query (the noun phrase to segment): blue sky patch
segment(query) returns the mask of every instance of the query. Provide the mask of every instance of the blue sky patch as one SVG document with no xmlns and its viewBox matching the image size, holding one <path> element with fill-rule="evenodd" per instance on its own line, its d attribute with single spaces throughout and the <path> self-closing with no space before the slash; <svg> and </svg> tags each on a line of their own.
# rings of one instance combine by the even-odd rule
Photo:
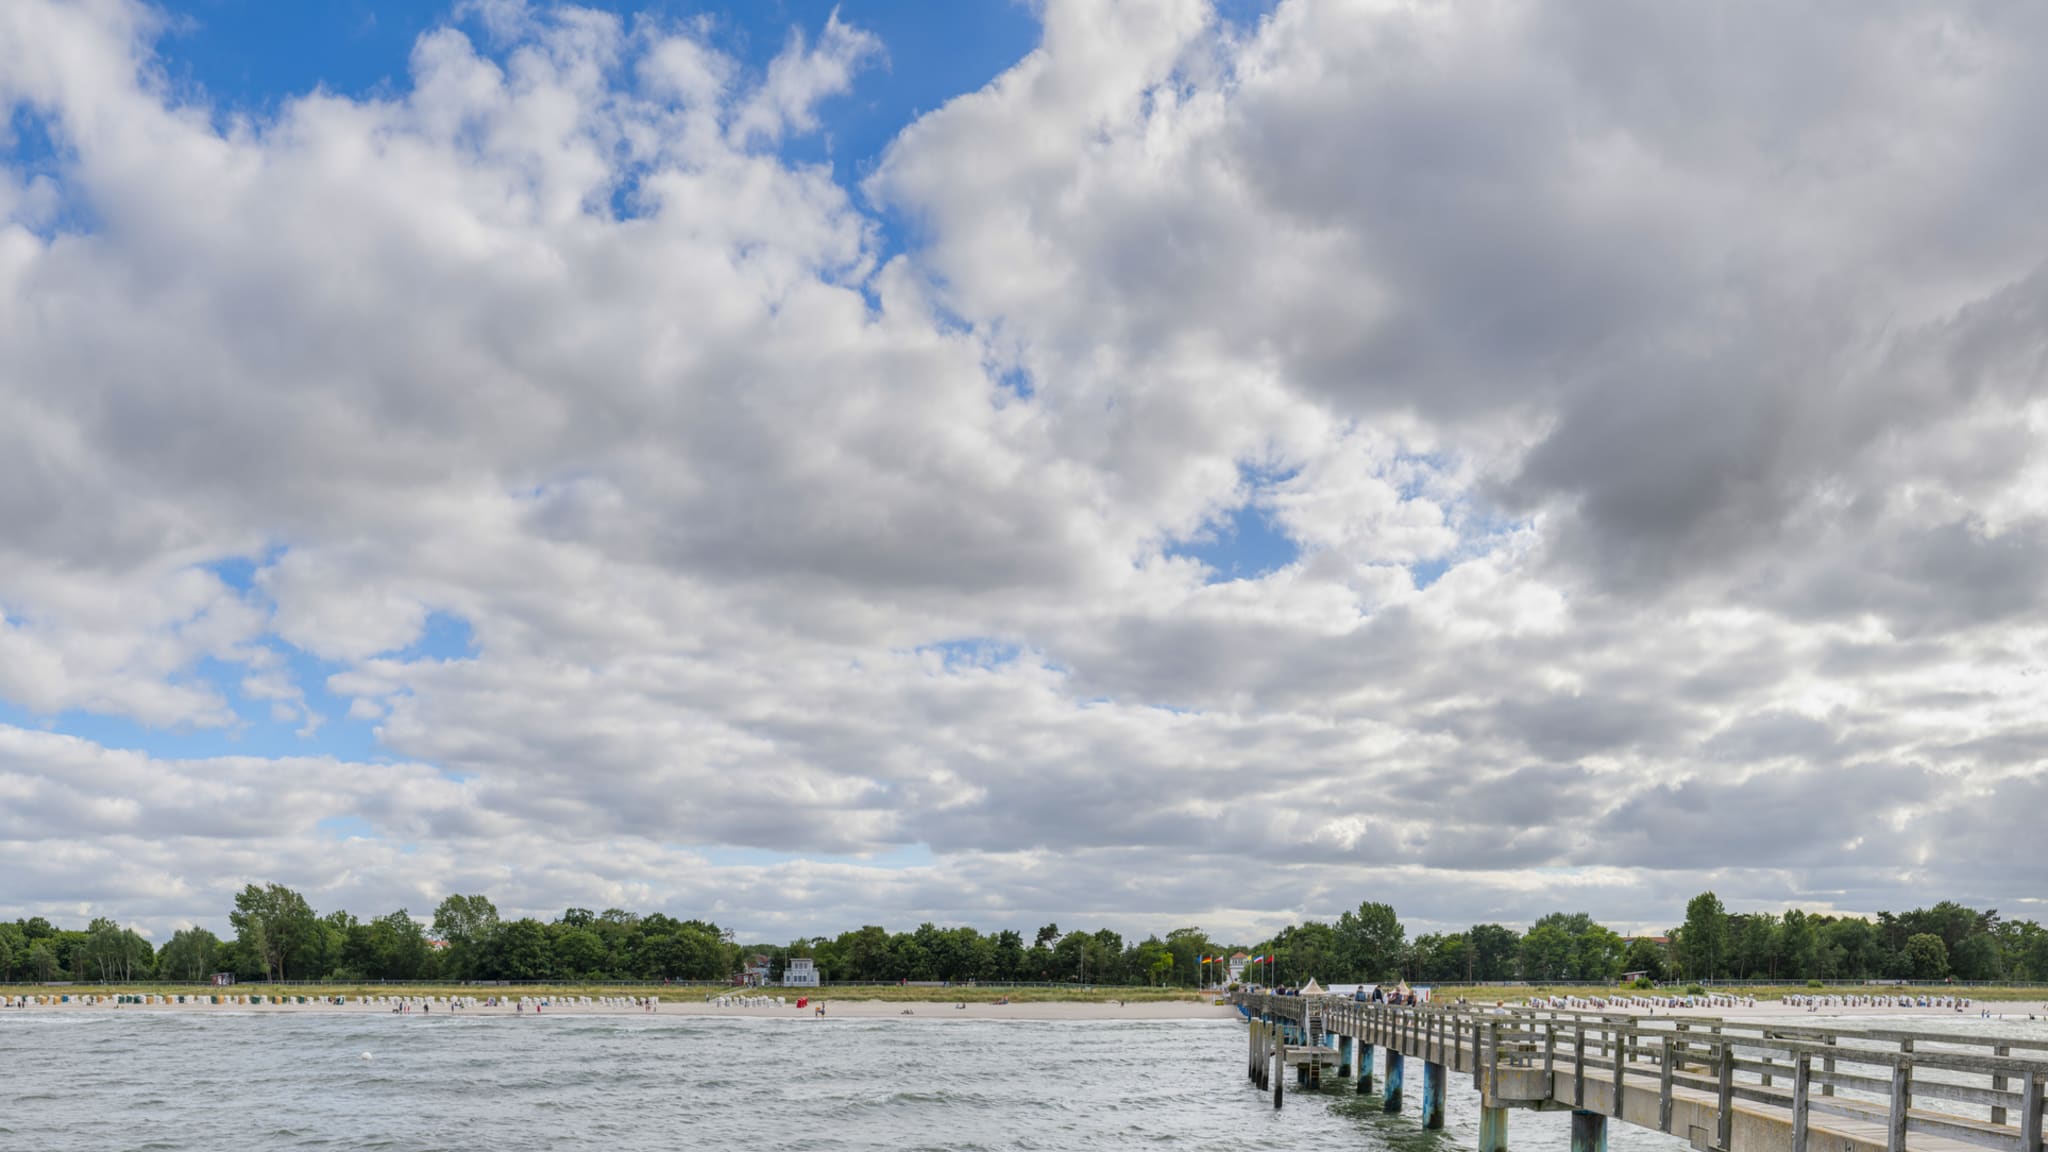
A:
<svg viewBox="0 0 2048 1152">
<path fill-rule="evenodd" d="M 408 662 L 427 660 L 446 661 L 467 659 L 476 655 L 478 647 L 472 626 L 461 616 L 437 610 L 429 613 L 418 637 L 404 648 L 384 654 L 387 658 Z"/>
<path fill-rule="evenodd" d="M 1013 662 L 1020 656 L 1020 650 L 1017 645 L 986 637 L 974 637 L 940 642 L 921 646 L 917 651 L 938 653 L 941 657 L 946 668 L 951 671 L 967 668 L 989 668 Z"/>
<path fill-rule="evenodd" d="M 1259 578 L 1292 564 L 1300 557 L 1301 547 L 1277 526 L 1268 512 L 1248 503 L 1230 510 L 1221 521 L 1211 523 L 1198 538 L 1174 543 L 1166 549 L 1166 555 L 1188 557 L 1199 561 L 1210 569 L 1210 584 Z"/>
<path fill-rule="evenodd" d="M 354 816 L 337 816 L 319 820 L 315 827 L 339 841 L 353 838 L 372 839 L 380 839 L 375 827 L 362 818 Z"/>
</svg>

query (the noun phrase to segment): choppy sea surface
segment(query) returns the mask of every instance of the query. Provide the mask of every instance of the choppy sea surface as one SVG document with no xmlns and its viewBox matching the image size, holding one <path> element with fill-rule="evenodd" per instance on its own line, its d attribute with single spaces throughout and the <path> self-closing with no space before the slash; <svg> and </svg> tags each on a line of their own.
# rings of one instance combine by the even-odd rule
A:
<svg viewBox="0 0 2048 1152">
<path fill-rule="evenodd" d="M 1347 1086 L 1290 1094 L 1279 1112 L 1244 1078 L 1245 1032 L 1235 1021 L 1073 1022 L 635 1017 L 474 1018 L 372 1014 L 194 1014 L 107 1011 L 0 1015 L 0 1149 L 287 1149 L 502 1150 L 735 1148 L 758 1152 L 890 1149 L 1364 1149 L 1388 1152 L 1448 1152 L 1475 1147 L 1479 1108 L 1468 1078 L 1452 1077 L 1444 1131 L 1423 1133 L 1415 1120 L 1421 1069 L 1411 1068 L 1408 1111 L 1394 1117 Z M 1517 1152 L 1565 1152 L 1569 1115 L 1517 1113 L 1509 1137 Z M 1627 1127 L 1610 1138 L 1640 1152 L 1678 1152 L 1684 1141 Z"/>
</svg>

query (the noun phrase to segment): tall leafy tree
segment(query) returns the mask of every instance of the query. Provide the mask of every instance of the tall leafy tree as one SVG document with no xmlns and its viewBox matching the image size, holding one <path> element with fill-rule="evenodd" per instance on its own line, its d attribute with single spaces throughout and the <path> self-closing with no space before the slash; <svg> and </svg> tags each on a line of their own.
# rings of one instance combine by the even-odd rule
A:
<svg viewBox="0 0 2048 1152">
<path fill-rule="evenodd" d="M 220 941 L 213 933 L 203 928 L 191 927 L 176 932 L 160 951 L 157 958 L 157 974 L 160 979 L 192 983 L 203 981 L 215 970 L 214 965 L 220 949 Z"/>
<path fill-rule="evenodd" d="M 1819 937 L 1811 918 L 1796 908 L 1787 912 L 1783 918 L 1779 932 L 1779 944 L 1784 963 L 1783 973 L 1795 979 L 1805 980 L 1820 976 L 1821 961 Z"/>
<path fill-rule="evenodd" d="M 1363 981 L 1375 982 L 1398 976 L 1404 953 L 1405 930 L 1391 905 L 1364 900 L 1356 911 L 1343 912 L 1334 926 L 1342 974 Z"/>
<path fill-rule="evenodd" d="M 1498 924 L 1479 924 L 1469 929 L 1466 935 L 1471 944 L 1473 964 L 1472 978 L 1483 981 L 1504 981 L 1514 977 L 1520 941 L 1519 933 Z"/>
<path fill-rule="evenodd" d="M 1904 953 L 1911 977 L 1918 979 L 1939 979 L 1947 975 L 1949 967 L 1947 951 L 1941 937 L 1932 933 L 1921 933 L 1908 938 Z"/>
<path fill-rule="evenodd" d="M 1688 904 L 1684 926 L 1680 934 L 1681 956 L 1687 976 L 1699 979 L 1712 979 L 1724 972 L 1728 962 L 1728 939 L 1727 914 L 1719 898 L 1711 890 L 1695 896 Z"/>
<path fill-rule="evenodd" d="M 466 978 L 477 973 L 484 958 L 484 953 L 499 926 L 498 910 L 483 894 L 469 895 L 449 895 L 437 907 L 433 920 L 433 934 L 447 945 L 446 963 L 453 977 Z"/>
<path fill-rule="evenodd" d="M 294 960 L 316 942 L 319 921 L 303 895 L 281 885 L 273 883 L 260 887 L 252 883 L 236 896 L 234 909 L 228 916 L 241 944 L 260 960 L 266 977 L 276 980 L 285 980 Z"/>
</svg>

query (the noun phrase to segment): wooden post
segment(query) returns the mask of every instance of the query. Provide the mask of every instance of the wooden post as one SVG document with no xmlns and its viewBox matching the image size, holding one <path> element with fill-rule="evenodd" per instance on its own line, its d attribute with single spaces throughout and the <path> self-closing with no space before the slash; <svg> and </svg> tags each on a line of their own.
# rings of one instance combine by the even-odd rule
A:
<svg viewBox="0 0 2048 1152">
<path fill-rule="evenodd" d="M 1761 1057 L 1764 1069 L 1760 1074 L 1760 1086 L 1765 1087 L 1771 1087 L 1773 1083 L 1772 1075 L 1770 1071 L 1773 1062 L 1770 1055 L 1766 1054 Z"/>
<path fill-rule="evenodd" d="M 1810 1121 L 1810 1099 L 1811 1055 L 1803 1051 L 1796 1054 L 1793 1072 L 1792 1101 L 1792 1152 L 1806 1152 Z"/>
<path fill-rule="evenodd" d="M 1583 1109 L 1585 1104 L 1585 1083 L 1586 1033 L 1582 1025 L 1575 1028 L 1573 1057 L 1574 1065 L 1574 1089 L 1573 1102 L 1575 1108 Z"/>
<path fill-rule="evenodd" d="M 2042 1073 L 2030 1070 L 2024 1076 L 2020 1124 L 2020 1152 L 2039 1152 L 2042 1144 L 2043 1102 L 2044 1086 Z"/>
<path fill-rule="evenodd" d="M 1676 1054 L 1675 1037 L 1667 1034 L 1662 1037 L 1660 1067 L 1659 1130 L 1669 1134 L 1672 1130 L 1673 1109 L 1674 1061 Z"/>
<path fill-rule="evenodd" d="M 1735 1060 L 1732 1044 L 1724 1039 L 1719 1046 L 1718 1085 L 1717 1152 L 1731 1152 L 1733 1113 L 1733 1077 Z"/>
<path fill-rule="evenodd" d="M 1425 1061 L 1424 1068 L 1422 1110 L 1422 1125 L 1425 1130 L 1441 1129 L 1444 1124 L 1446 1081 L 1449 1072 L 1444 1064 L 1434 1061 Z"/>
<path fill-rule="evenodd" d="M 1890 1108 L 1887 1129 L 1887 1152 L 1905 1152 L 1911 1097 L 1911 1060 L 1902 1054 L 1895 1063 L 1892 1074 Z"/>
<path fill-rule="evenodd" d="M 1606 1118 L 1602 1113 L 1577 1110 L 1572 1113 L 1570 1152 L 1607 1152 Z"/>
<path fill-rule="evenodd" d="M 1402 1094 L 1404 1071 L 1404 1054 L 1399 1047 L 1390 1047 L 1387 1052 L 1387 1057 L 1383 1093 L 1383 1110 L 1388 1113 L 1398 1113 L 1402 1106 Z"/>
<path fill-rule="evenodd" d="M 1555 1061 L 1555 1030 L 1553 1022 L 1544 1021 L 1544 1046 L 1543 1059 L 1544 1089 L 1546 1096 L 1555 1097 L 1554 1067 Z"/>
<path fill-rule="evenodd" d="M 2008 1109 L 2001 1105 L 1993 1105 L 1990 1110 L 1990 1122 L 1995 1125 L 2001 1125 L 2007 1122 Z M 2009 1086 L 2008 1078 L 2003 1074 L 1994 1074 L 1991 1080 L 1991 1086 L 1994 1091 L 2006 1091 Z M 2011 1048 L 2007 1045 L 1996 1045 L 1993 1050 L 1994 1055 L 2000 1057 L 2009 1056 Z"/>
<path fill-rule="evenodd" d="M 1477 1152 L 1507 1152 L 1508 1109 L 1501 1107 L 1489 1107 L 1482 1105 Z"/>
<path fill-rule="evenodd" d="M 1491 1022 L 1483 1023 L 1475 1016 L 1472 1045 L 1473 1051 L 1472 1070 L 1474 1091 L 1482 1090 L 1484 1085 L 1484 1068 L 1487 1062 L 1486 1049 L 1483 1038 L 1482 1027 L 1491 1034 L 1493 1054 L 1492 1058 L 1496 1063 L 1499 1059 L 1497 1024 Z"/>
<path fill-rule="evenodd" d="M 1613 1062 L 1613 1079 L 1612 1083 L 1613 1099 L 1610 1114 L 1619 1119 L 1623 1114 L 1624 1092 L 1626 1063 L 1623 1058 L 1624 1040 L 1620 1025 L 1613 1025 L 1612 1041 L 1609 1048 Z"/>
<path fill-rule="evenodd" d="M 1836 1068 L 1835 1057 L 1831 1054 L 1823 1057 L 1823 1071 L 1832 1074 Z M 1835 1093 L 1835 1087 L 1833 1083 L 1823 1083 L 1822 1092 L 1823 1097 L 1833 1097 Z M 1836 1039 L 1833 1035 L 1823 1039 L 1824 1044 L 1831 1047 L 1836 1046 Z"/>
</svg>

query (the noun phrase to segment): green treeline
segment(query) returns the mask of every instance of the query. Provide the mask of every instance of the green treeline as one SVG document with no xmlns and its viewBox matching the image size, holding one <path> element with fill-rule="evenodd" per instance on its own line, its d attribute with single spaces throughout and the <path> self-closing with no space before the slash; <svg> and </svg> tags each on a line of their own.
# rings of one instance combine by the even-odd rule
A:
<svg viewBox="0 0 2048 1152">
<path fill-rule="evenodd" d="M 1652 979 L 1805 981 L 1885 979 L 2003 981 L 2048 981 L 2048 931 L 2032 921 L 2002 919 L 1995 910 L 1979 911 L 1949 901 L 1904 913 L 1881 912 L 1873 919 L 1804 913 L 1728 913 L 1714 893 L 1706 891 L 1689 902 L 1684 923 L 1659 937 L 1626 938 L 1580 913 L 1551 913 L 1522 933 L 1497 924 L 1478 924 L 1463 932 L 1421 935 L 1406 943 L 1390 908 L 1369 903 L 1331 923 L 1311 921 L 1289 927 L 1253 950 L 1276 955 L 1275 980 L 1298 983 L 1312 975 L 1326 983 L 1406 979 L 1425 982 L 1556 981 L 1613 981 L 1630 972 Z"/>
<path fill-rule="evenodd" d="M 274 884 L 244 888 L 228 917 L 235 934 L 225 941 L 203 928 L 182 929 L 158 950 L 138 934 L 109 920 L 96 920 L 84 931 L 57 929 L 40 917 L 0 924 L 0 980 L 124 980 L 203 981 L 216 972 L 232 972 L 239 980 L 352 981 L 379 980 L 729 980 L 758 959 L 776 980 L 790 957 L 810 957 L 826 981 L 1081 981 L 1096 984 L 1194 986 L 1202 957 L 1221 951 L 1204 933 L 1190 927 L 1128 946 L 1116 931 L 1062 933 L 1055 924 L 1041 927 L 1028 944 L 1019 932 L 924 926 L 895 934 L 876 926 L 780 945 L 741 945 L 713 922 L 612 909 L 599 913 L 571 908 L 553 921 L 501 919 L 494 905 L 482 895 L 450 895 L 424 924 L 403 908 L 365 922 L 342 910 L 320 915 L 299 892 Z"/>
<path fill-rule="evenodd" d="M 825 981 L 1017 981 L 1184 987 L 1217 980 L 1223 967 L 1201 959 L 1238 953 L 1275 958 L 1246 975 L 1285 983 L 1383 981 L 1612 981 L 1629 972 L 1658 980 L 1942 979 L 2048 982 L 2048 930 L 1952 902 L 1868 919 L 1791 912 L 1729 914 L 1711 891 L 1689 902 L 1684 923 L 1660 937 L 1625 938 L 1581 913 L 1551 913 L 1521 932 L 1495 924 L 1410 939 L 1391 905 L 1367 901 L 1331 922 L 1307 920 L 1254 945 L 1232 947 L 1191 926 L 1129 944 L 1114 930 L 1064 932 L 1051 923 L 1032 934 L 924 925 L 905 933 L 874 926 L 777 945 L 740 945 L 714 922 L 618 910 L 570 909 L 554 920 L 507 919 L 482 895 L 450 895 L 424 923 L 402 908 L 366 922 L 343 910 L 319 914 L 298 892 L 276 884 L 244 888 L 228 917 L 234 935 L 224 941 L 202 927 L 181 930 L 159 948 L 111 920 L 97 918 L 84 930 L 58 929 L 40 917 L 0 924 L 0 980 L 203 981 L 218 971 L 246 980 L 725 980 L 758 963 L 776 980 L 789 959 L 810 958 Z"/>
</svg>

